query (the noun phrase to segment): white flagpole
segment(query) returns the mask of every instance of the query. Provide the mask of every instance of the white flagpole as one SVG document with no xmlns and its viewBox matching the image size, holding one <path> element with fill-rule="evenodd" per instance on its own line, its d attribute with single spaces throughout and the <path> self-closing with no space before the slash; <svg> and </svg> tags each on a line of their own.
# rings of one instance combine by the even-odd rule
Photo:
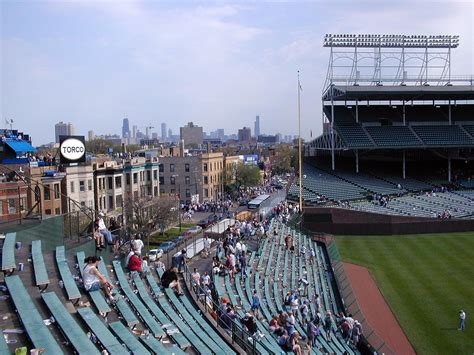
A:
<svg viewBox="0 0 474 355">
<path fill-rule="evenodd" d="M 303 196 L 302 191 L 303 193 L 302 176 L 302 151 L 301 130 L 301 122 L 300 101 L 300 95 L 301 89 L 300 80 L 299 69 L 298 72 L 298 129 L 299 137 L 298 141 L 299 141 L 298 147 L 299 167 L 299 199 L 300 213 L 304 212 L 303 211 Z"/>
</svg>

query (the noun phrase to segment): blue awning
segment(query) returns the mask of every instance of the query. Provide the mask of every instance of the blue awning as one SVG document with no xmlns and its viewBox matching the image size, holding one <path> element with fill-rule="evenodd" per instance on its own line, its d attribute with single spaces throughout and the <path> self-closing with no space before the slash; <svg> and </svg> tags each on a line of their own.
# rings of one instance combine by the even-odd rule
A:
<svg viewBox="0 0 474 355">
<path fill-rule="evenodd" d="M 19 140 L 11 141 L 8 140 L 4 142 L 17 153 L 36 152 L 36 150 L 30 143 L 26 141 L 21 141 Z"/>
</svg>

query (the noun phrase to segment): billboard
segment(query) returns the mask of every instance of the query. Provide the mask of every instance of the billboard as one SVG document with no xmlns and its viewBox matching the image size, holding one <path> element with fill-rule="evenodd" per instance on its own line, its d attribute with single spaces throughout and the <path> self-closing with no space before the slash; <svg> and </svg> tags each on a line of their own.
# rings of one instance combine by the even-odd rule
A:
<svg viewBox="0 0 474 355">
<path fill-rule="evenodd" d="M 243 155 L 242 158 L 244 164 L 249 165 L 258 165 L 259 160 L 259 156 L 257 154 L 253 154 L 251 155 Z"/>
<path fill-rule="evenodd" d="M 86 153 L 85 140 L 84 136 L 60 136 L 60 163 L 65 164 L 85 162 L 86 160 Z"/>
</svg>

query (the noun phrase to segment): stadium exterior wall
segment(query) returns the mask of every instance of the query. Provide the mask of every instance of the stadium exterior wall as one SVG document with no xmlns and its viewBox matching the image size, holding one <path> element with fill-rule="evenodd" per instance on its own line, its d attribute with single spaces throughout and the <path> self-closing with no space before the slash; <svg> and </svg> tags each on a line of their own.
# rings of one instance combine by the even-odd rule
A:
<svg viewBox="0 0 474 355">
<path fill-rule="evenodd" d="M 474 220 L 468 219 L 452 219 L 446 220 L 427 218 L 396 216 L 386 215 L 329 207 L 307 207 L 304 212 L 303 223 L 303 228 L 316 232 L 321 232 L 339 235 L 391 235 L 458 232 L 474 231 Z"/>
</svg>

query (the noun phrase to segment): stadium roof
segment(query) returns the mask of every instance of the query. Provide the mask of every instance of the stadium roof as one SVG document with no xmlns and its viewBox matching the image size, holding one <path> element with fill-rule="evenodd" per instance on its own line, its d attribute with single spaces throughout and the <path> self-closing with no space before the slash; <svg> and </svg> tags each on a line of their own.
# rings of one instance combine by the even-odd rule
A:
<svg viewBox="0 0 474 355">
<path fill-rule="evenodd" d="M 358 86 L 347 86 L 335 85 L 333 88 L 334 93 L 333 100 L 339 101 L 350 100 L 470 100 L 474 99 L 474 85 L 440 86 L 374 86 L 370 85 Z M 323 100 L 331 100 L 331 89 L 329 88 L 323 95 Z"/>
</svg>

